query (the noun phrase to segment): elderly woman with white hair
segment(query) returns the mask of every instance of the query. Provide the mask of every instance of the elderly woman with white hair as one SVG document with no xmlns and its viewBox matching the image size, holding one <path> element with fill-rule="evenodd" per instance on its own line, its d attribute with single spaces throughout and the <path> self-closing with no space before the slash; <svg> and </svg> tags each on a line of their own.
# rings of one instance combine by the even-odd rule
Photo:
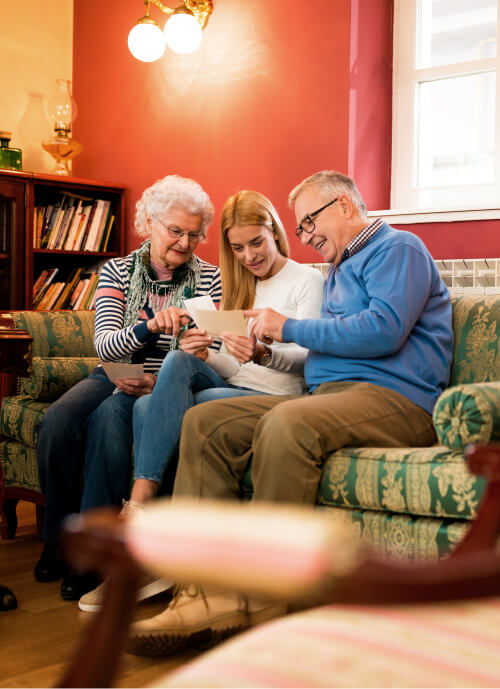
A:
<svg viewBox="0 0 500 689">
<path fill-rule="evenodd" d="M 95 347 L 101 361 L 140 363 L 144 364 L 144 378 L 110 381 L 101 365 L 51 405 L 42 421 L 38 432 L 37 455 L 41 487 L 46 499 L 43 533 L 44 548 L 35 569 L 35 578 L 42 582 L 53 581 L 64 576 L 60 594 L 67 600 L 74 600 L 95 586 L 95 579 L 70 572 L 60 553 L 58 543 L 61 523 L 65 516 L 80 509 L 82 469 L 84 465 L 85 500 L 91 505 L 120 503 L 128 494 L 127 478 L 120 475 L 113 484 L 114 496 L 99 496 L 99 486 L 92 481 L 92 467 L 105 460 L 97 453 L 93 439 L 106 434 L 105 448 L 107 465 L 113 469 L 112 456 L 122 457 L 132 447 L 132 418 L 133 406 L 138 397 L 150 393 L 156 381 L 155 375 L 167 353 L 177 348 L 181 327 L 187 322 L 184 299 L 209 294 L 216 303 L 222 298 L 219 268 L 200 260 L 194 252 L 213 218 L 213 206 L 206 192 L 193 180 L 171 175 L 159 180 L 145 190 L 136 206 L 135 229 L 144 240 L 139 248 L 123 258 L 111 259 L 102 269 L 96 294 Z"/>
</svg>

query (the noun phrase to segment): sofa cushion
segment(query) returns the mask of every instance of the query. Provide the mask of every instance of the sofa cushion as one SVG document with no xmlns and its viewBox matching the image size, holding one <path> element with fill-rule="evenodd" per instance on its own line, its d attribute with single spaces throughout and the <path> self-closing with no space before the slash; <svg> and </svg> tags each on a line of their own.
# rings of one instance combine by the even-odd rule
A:
<svg viewBox="0 0 500 689">
<path fill-rule="evenodd" d="M 17 396 L 7 397 L 3 399 L 0 411 L 0 430 L 1 434 L 25 444 L 33 448 L 36 448 L 36 428 L 46 410 L 49 406 L 48 403 L 33 400 L 30 396 L 22 395 Z"/>
<path fill-rule="evenodd" d="M 446 390 L 438 399 L 433 414 L 433 422 L 439 441 L 451 449 L 461 450 L 469 443 L 483 444 L 500 439 L 500 382 L 455 386 Z"/>
<path fill-rule="evenodd" d="M 323 606 L 280 618 L 254 628 L 205 653 L 149 685 L 156 687 L 491 687 L 500 687 L 500 655 L 498 651 L 498 626 L 500 619 L 500 598 L 442 603 L 383 606 L 339 605 Z"/>
<path fill-rule="evenodd" d="M 33 357 L 59 357 L 63 356 L 72 357 L 97 357 L 93 344 L 95 312 L 91 311 L 60 311 L 48 312 L 26 311 L 12 311 L 11 313 L 17 328 L 28 330 L 33 337 L 32 350 Z"/>
<path fill-rule="evenodd" d="M 327 506 L 336 506 L 356 509 L 379 510 L 423 516 L 469 519 L 476 517 L 476 510 L 485 487 L 484 479 L 469 473 L 462 454 L 437 445 L 432 447 L 422 448 L 345 448 L 330 455 L 324 465 L 318 493 L 318 503 Z M 242 496 L 248 499 L 252 496 L 251 466 L 249 466 L 242 483 Z"/>
<path fill-rule="evenodd" d="M 79 381 L 88 376 L 99 363 L 99 358 L 83 357 L 33 357 L 32 364 L 32 375 L 27 378 L 19 378 L 19 393 L 29 395 L 35 400 L 47 402 L 53 402 Z"/>
<path fill-rule="evenodd" d="M 35 448 L 31 447 L 14 440 L 5 440 L 0 443 L 0 461 L 2 465 L 4 477 L 5 487 L 23 488 L 41 492 L 38 474 L 38 468 Z"/>
<path fill-rule="evenodd" d="M 474 518 L 485 484 L 484 478 L 470 475 L 462 455 L 442 446 L 434 446 L 429 448 L 345 448 L 331 455 L 325 463 L 321 479 L 318 499 L 321 504 L 348 507 L 356 509 L 382 510 L 415 515 L 454 518 Z"/>
<path fill-rule="evenodd" d="M 500 380 L 500 352 L 499 348 L 500 326 L 500 300 L 497 295 L 485 296 L 468 295 L 464 296 L 454 296 L 452 300 L 453 309 L 454 353 L 450 385 L 474 383 Z"/>
<path fill-rule="evenodd" d="M 466 520 L 439 519 L 434 517 L 415 517 L 410 515 L 368 510 L 352 510 L 339 507 L 321 507 L 327 516 L 347 521 L 354 528 L 361 539 L 369 544 L 384 556 L 394 560 L 403 561 L 436 560 L 448 554 L 464 536 L 469 524 Z"/>
</svg>

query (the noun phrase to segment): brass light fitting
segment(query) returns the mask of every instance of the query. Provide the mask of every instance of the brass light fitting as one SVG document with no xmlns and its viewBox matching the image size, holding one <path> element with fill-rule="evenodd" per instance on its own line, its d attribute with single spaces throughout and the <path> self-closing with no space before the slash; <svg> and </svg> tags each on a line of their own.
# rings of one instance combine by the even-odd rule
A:
<svg viewBox="0 0 500 689">
<path fill-rule="evenodd" d="M 165 5 L 159 0 L 145 0 L 146 12 L 144 17 L 140 18 L 129 34 L 128 41 L 129 48 L 134 57 L 142 61 L 149 62 L 155 61 L 163 55 L 166 45 L 176 52 L 183 53 L 194 52 L 202 41 L 202 30 L 206 25 L 213 9 L 212 0 L 185 0 L 175 9 Z M 162 32 L 157 22 L 149 15 L 150 3 L 169 17 Z"/>
</svg>

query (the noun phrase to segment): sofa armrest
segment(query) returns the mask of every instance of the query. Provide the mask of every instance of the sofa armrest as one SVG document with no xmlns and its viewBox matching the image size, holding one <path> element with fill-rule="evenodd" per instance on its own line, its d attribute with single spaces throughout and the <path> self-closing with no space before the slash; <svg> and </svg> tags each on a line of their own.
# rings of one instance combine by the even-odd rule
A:
<svg viewBox="0 0 500 689">
<path fill-rule="evenodd" d="M 462 450 L 470 443 L 483 444 L 500 440 L 500 382 L 489 382 L 454 386 L 447 389 L 438 399 L 433 412 L 433 422 L 439 442 L 453 450 Z"/>
</svg>

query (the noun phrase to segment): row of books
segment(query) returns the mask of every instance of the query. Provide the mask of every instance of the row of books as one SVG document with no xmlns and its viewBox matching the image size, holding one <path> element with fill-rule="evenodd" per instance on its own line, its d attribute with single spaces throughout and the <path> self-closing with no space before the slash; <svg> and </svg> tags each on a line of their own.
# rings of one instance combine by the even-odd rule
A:
<svg viewBox="0 0 500 689">
<path fill-rule="evenodd" d="M 106 251 L 115 217 L 112 212 L 112 206 L 110 201 L 102 199 L 92 199 L 68 192 L 64 192 L 59 199 L 44 206 L 34 206 L 34 224 L 33 243 L 35 249 L 44 248 L 54 250 L 83 251 L 102 252 Z"/>
<path fill-rule="evenodd" d="M 56 281 L 55 279 L 59 272 L 59 268 L 50 268 L 42 271 L 36 280 L 33 287 L 33 308 L 37 310 L 54 310 L 63 309 L 82 310 L 95 308 L 95 294 L 99 277 L 99 272 L 88 272 L 83 268 L 77 268 L 73 270 L 66 280 Z"/>
</svg>

